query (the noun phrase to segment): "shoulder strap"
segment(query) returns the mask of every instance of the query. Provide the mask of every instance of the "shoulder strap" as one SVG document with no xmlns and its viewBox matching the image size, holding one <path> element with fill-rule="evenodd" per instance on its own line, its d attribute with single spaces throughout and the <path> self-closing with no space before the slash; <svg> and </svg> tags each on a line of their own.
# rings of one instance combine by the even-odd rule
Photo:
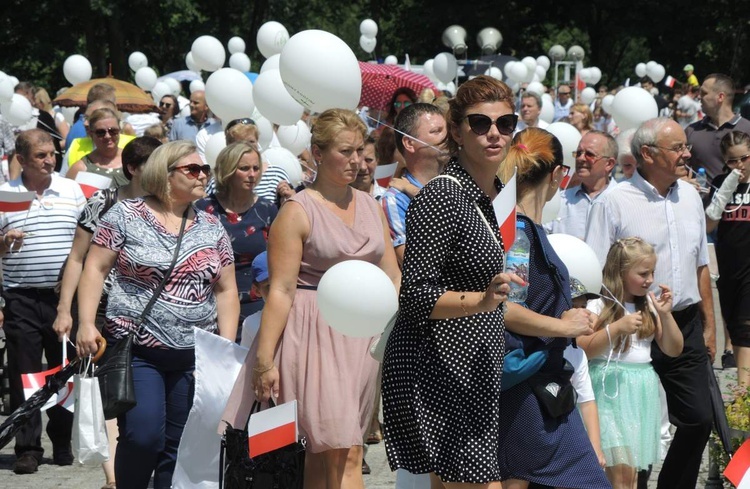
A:
<svg viewBox="0 0 750 489">
<path fill-rule="evenodd" d="M 171 263 L 164 275 L 160 283 L 155 290 L 150 300 L 145 307 L 139 318 L 137 324 L 139 330 L 148 314 L 164 288 L 176 264 L 176 261 L 178 256 L 183 234 L 186 224 L 188 214 L 190 210 L 190 206 L 188 206 L 184 212 L 177 240 Z"/>
<path fill-rule="evenodd" d="M 456 178 L 450 175 L 441 174 L 433 178 L 433 179 L 444 178 L 452 180 L 455 183 L 460 187 L 462 188 L 462 186 L 459 180 Z"/>
</svg>

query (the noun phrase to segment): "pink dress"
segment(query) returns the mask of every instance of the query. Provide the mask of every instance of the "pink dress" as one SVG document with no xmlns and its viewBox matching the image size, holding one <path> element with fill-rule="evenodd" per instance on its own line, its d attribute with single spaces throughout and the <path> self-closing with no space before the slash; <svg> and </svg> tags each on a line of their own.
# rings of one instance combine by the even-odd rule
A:
<svg viewBox="0 0 750 489">
<path fill-rule="evenodd" d="M 280 403 L 297 399 L 300 433 L 307 438 L 308 448 L 313 453 L 361 445 L 372 414 L 378 367 L 378 363 L 368 354 L 373 338 L 356 338 L 345 336 L 330 327 L 320 315 L 316 299 L 316 291 L 298 287 L 275 358 L 280 374 Z M 356 259 L 378 264 L 385 251 L 384 232 L 379 208 L 375 200 L 366 193 L 355 190 L 356 207 L 354 224 L 351 228 L 307 191 L 299 193 L 290 199 L 303 207 L 310 224 L 310 234 L 304 245 L 297 285 L 304 287 L 315 287 L 327 269 L 342 261 Z M 231 395 L 223 418 L 237 428 L 246 422 L 249 410 L 254 400 L 251 371 L 255 356 L 255 345 L 253 345 Z M 351 300 L 367 300 L 352 290 Z"/>
</svg>

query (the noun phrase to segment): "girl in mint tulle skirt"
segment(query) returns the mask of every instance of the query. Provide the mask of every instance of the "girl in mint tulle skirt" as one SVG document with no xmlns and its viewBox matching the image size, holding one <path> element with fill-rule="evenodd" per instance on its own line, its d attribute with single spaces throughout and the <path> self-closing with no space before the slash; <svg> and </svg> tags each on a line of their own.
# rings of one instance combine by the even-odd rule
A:
<svg viewBox="0 0 750 489">
<path fill-rule="evenodd" d="M 638 470 L 646 469 L 660 459 L 660 434 L 661 412 L 658 377 L 651 364 L 651 344 L 654 340 L 665 354 L 674 357 L 681 353 L 683 346 L 682 334 L 672 316 L 672 292 L 665 284 L 658 284 L 659 296 L 648 290 L 652 287 L 657 257 L 652 246 L 638 237 L 617 240 L 609 250 L 603 273 L 602 298 L 589 302 L 588 309 L 599 316 L 595 334 L 578 338 L 578 345 L 583 348 L 590 359 L 589 370 L 599 411 L 602 450 L 605 455 L 607 476 L 614 488 L 636 488 Z"/>
</svg>

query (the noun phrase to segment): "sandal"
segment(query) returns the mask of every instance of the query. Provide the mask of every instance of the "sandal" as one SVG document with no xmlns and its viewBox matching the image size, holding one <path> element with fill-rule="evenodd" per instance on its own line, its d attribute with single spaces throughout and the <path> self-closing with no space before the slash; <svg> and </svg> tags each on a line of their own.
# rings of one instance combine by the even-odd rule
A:
<svg viewBox="0 0 750 489">
<path fill-rule="evenodd" d="M 366 443 L 368 445 L 378 444 L 382 441 L 383 437 L 381 432 L 382 431 L 379 430 L 372 432 L 367 436 Z"/>
<path fill-rule="evenodd" d="M 103 485 L 101 489 L 116 489 L 116 482 L 109 482 L 104 485 Z"/>
</svg>

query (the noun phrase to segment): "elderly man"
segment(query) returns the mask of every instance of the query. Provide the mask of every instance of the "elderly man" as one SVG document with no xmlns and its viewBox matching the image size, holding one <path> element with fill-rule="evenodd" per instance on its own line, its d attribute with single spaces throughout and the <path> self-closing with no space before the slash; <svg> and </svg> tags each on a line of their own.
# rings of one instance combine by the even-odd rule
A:
<svg viewBox="0 0 750 489">
<path fill-rule="evenodd" d="M 706 117 L 688 126 L 685 131 L 689 142 L 693 145 L 691 165 L 696 172 L 699 167 L 705 167 L 709 182 L 721 173 L 724 165 L 719 146 L 721 139 L 725 134 L 734 130 L 750 133 L 750 121 L 733 112 L 734 88 L 734 82 L 728 75 L 715 73 L 707 76 L 700 88 L 702 110 Z"/>
<path fill-rule="evenodd" d="M 169 141 L 180 140 L 186 140 L 194 142 L 199 131 L 205 126 L 219 123 L 214 120 L 209 118 L 209 109 L 205 100 L 205 91 L 194 91 L 190 97 L 190 115 L 175 120 L 170 131 L 169 136 Z"/>
<path fill-rule="evenodd" d="M 568 234 L 584 240 L 590 210 L 595 201 L 602 197 L 618 184 L 610 177 L 617 161 L 618 147 L 614 138 L 609 134 L 598 131 L 590 131 L 583 136 L 575 153 L 576 159 L 576 174 L 581 183 L 564 191 L 561 196 L 561 207 L 557 219 L 545 225 L 549 232 Z"/>
<path fill-rule="evenodd" d="M 520 117 L 516 129 L 516 133 L 528 127 L 537 127 L 543 129 L 545 129 L 550 125 L 539 118 L 541 113 L 542 101 L 541 96 L 535 92 L 526 92 L 521 96 Z"/>
<path fill-rule="evenodd" d="M 57 298 L 54 290 L 62 264 L 70 251 L 79 215 L 87 201 L 77 183 L 54 174 L 55 152 L 52 137 L 44 131 L 33 129 L 19 133 L 16 143 L 16 154 L 22 168 L 21 177 L 0 186 L 0 191 L 17 193 L 31 191 L 36 195 L 29 210 L 0 213 L 0 229 L 3 233 L 1 247 L 3 273 L 4 325 L 7 341 L 11 409 L 15 409 L 24 401 L 24 391 L 20 374 L 42 371 L 42 354 L 50 368 L 62 364 L 61 345 L 52 326 L 56 316 Z M 41 415 L 36 413 L 16 436 L 14 472 L 21 474 L 35 473 L 44 451 L 41 444 Z M 71 465 L 73 461 L 71 445 L 72 414 L 59 405 L 47 410 L 49 420 L 47 431 L 53 446 L 53 462 L 59 465 Z"/>
<path fill-rule="evenodd" d="M 400 267 L 403 262 L 406 240 L 406 211 L 411 200 L 426 183 L 440 173 L 447 162 L 447 153 L 442 145 L 447 135 L 447 127 L 445 118 L 439 108 L 431 104 L 417 103 L 404 108 L 399 114 L 395 122 L 397 149 L 404 158 L 406 169 L 403 175 L 407 188 L 401 190 L 391 187 L 386 191 L 381 200 L 389 225 L 392 241 Z"/>
<path fill-rule="evenodd" d="M 566 84 L 562 84 L 558 87 L 557 96 L 554 105 L 554 113 L 553 122 L 566 118 L 570 115 L 570 110 L 574 103 L 571 97 L 571 87 Z"/>
<path fill-rule="evenodd" d="M 621 183 L 592 207 L 586 238 L 603 265 L 610 246 L 620 238 L 638 236 L 655 246 L 657 259 L 652 290 L 658 293 L 660 283 L 671 287 L 674 295 L 673 314 L 684 336 L 684 350 L 678 357 L 670 358 L 663 354 L 654 341 L 652 347 L 652 363 L 666 391 L 670 418 L 677 429 L 660 473 L 658 488 L 695 488 L 704 448 L 711 430 L 713 417 L 710 405 L 707 361 L 713 361 L 716 345 L 712 295 L 708 264 L 705 215 L 699 194 L 691 184 L 681 179 L 689 173 L 685 162 L 692 156 L 684 131 L 676 121 L 664 118 L 648 120 L 636 131 L 631 146 L 639 167 L 632 178 Z"/>
</svg>

